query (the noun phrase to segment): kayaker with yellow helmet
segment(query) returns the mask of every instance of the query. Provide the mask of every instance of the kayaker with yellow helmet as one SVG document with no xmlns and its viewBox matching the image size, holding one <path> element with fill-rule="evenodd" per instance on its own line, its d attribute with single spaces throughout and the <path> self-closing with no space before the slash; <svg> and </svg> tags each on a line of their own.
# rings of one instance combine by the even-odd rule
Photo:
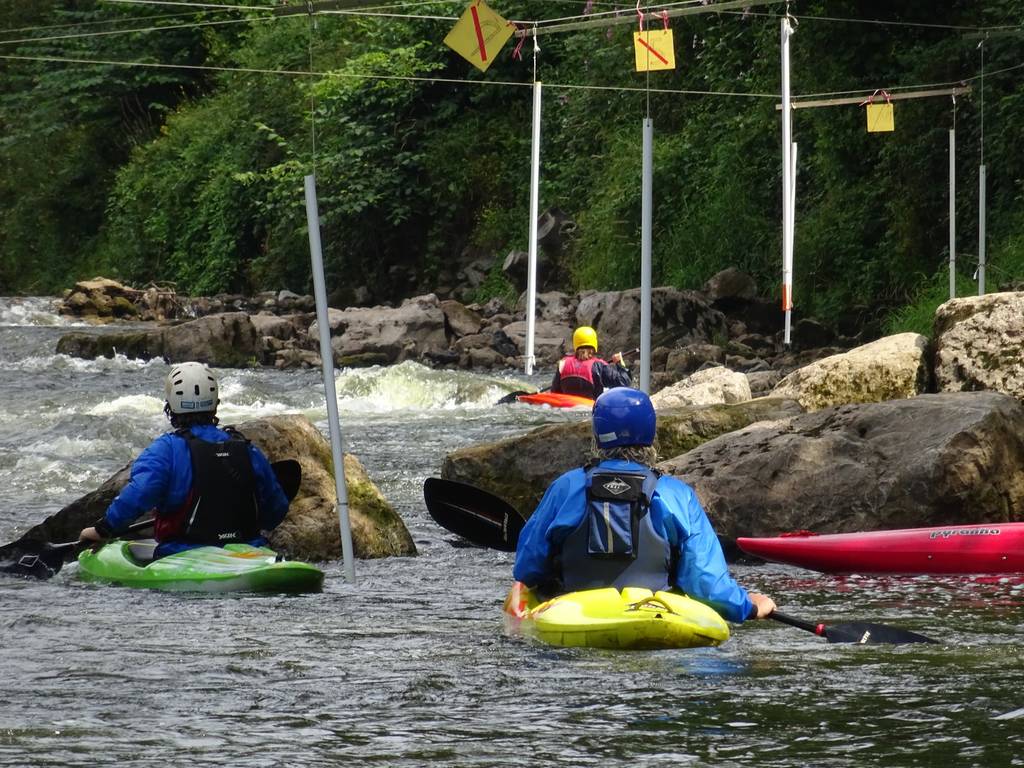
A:
<svg viewBox="0 0 1024 768">
<path fill-rule="evenodd" d="M 165 381 L 165 413 L 175 431 L 158 436 L 132 463 L 129 481 L 108 508 L 102 519 L 79 534 L 82 542 L 96 542 L 115 537 L 135 519 L 155 507 L 156 558 L 199 546 L 242 542 L 257 546 L 267 545 L 262 532 L 274 529 L 287 515 L 289 501 L 265 455 L 234 428 L 217 426 L 218 382 L 208 367 L 196 361 L 173 365 Z"/>
<path fill-rule="evenodd" d="M 681 481 L 651 468 L 655 461 L 656 412 L 647 394 L 632 388 L 612 388 L 595 401 L 592 418 L 596 460 L 562 475 L 551 484 L 519 535 L 513 577 L 547 598 L 569 592 L 607 587 L 643 587 L 653 591 L 676 589 L 714 608 L 727 621 L 738 622 L 768 616 L 776 607 L 771 597 L 745 590 L 731 577 L 718 538 L 693 489 Z"/>
<path fill-rule="evenodd" d="M 573 353 L 565 356 L 559 363 L 551 385 L 551 392 L 575 395 L 595 399 L 606 389 L 628 386 L 632 383 L 629 371 L 623 364 L 621 354 L 617 353 L 613 355 L 610 362 L 597 357 L 598 341 L 596 330 L 589 326 L 581 326 L 574 331 L 572 341 Z"/>
</svg>

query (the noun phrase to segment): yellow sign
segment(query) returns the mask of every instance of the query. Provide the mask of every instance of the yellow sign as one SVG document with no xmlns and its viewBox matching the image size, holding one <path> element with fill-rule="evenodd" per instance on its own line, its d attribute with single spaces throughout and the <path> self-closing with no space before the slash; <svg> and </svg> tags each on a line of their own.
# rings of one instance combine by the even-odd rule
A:
<svg viewBox="0 0 1024 768">
<path fill-rule="evenodd" d="M 671 29 L 664 29 L 660 30 L 641 30 L 633 33 L 635 54 L 636 72 L 675 69 L 675 63 L 673 33 Z"/>
<path fill-rule="evenodd" d="M 514 26 L 491 9 L 481 0 L 474 0 L 445 38 L 443 42 L 483 72 L 487 70 L 501 49 L 514 32 Z"/>
<path fill-rule="evenodd" d="M 888 103 L 872 104 L 866 104 L 867 126 L 868 132 L 890 132 L 894 131 L 894 113 L 893 104 Z"/>
</svg>

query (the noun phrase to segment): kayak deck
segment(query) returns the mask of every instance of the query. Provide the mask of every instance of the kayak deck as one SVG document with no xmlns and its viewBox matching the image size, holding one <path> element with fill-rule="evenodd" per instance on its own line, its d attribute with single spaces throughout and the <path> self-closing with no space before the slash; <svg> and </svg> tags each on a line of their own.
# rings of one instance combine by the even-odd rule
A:
<svg viewBox="0 0 1024 768">
<path fill-rule="evenodd" d="M 897 574 L 930 574 L 1009 573 L 1024 572 L 1024 523 L 991 523 L 821 535 L 809 533 L 762 538 L 737 538 L 737 544 L 744 552 L 764 559 L 828 573 Z"/>
<path fill-rule="evenodd" d="M 86 580 L 112 583 L 127 587 L 182 591 L 217 592 L 315 592 L 321 590 L 324 574 L 318 568 L 306 562 L 278 560 L 277 553 L 270 549 L 242 544 L 229 544 L 224 547 L 207 546 L 195 548 L 154 560 L 146 560 L 147 547 L 151 558 L 154 541 L 118 541 L 108 543 L 96 551 L 86 549 L 78 557 L 80 575 Z"/>
<path fill-rule="evenodd" d="M 655 593 L 643 588 L 625 588 L 621 592 L 611 587 L 570 593 L 543 602 L 524 584 L 515 582 L 504 604 L 506 628 L 512 633 L 531 637 L 556 646 L 641 650 L 716 646 L 729 638 L 728 624 L 711 608 L 679 593 L 663 591 Z"/>
<path fill-rule="evenodd" d="M 593 408 L 594 400 L 586 397 L 568 394 L 551 392 L 539 392 L 539 393 L 520 395 L 516 398 L 520 402 L 536 405 L 547 405 L 553 407 L 566 408 L 582 406 Z"/>
</svg>

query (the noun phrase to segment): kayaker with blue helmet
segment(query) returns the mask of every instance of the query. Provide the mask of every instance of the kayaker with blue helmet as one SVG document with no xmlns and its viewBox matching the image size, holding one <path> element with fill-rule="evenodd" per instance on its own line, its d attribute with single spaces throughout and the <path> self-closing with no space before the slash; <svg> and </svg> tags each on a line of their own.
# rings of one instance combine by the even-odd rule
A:
<svg viewBox="0 0 1024 768">
<path fill-rule="evenodd" d="M 155 509 L 155 538 L 158 544 L 153 556 L 161 557 L 198 546 L 243 542 L 259 546 L 267 544 L 262 532 L 274 529 L 286 516 L 289 502 L 266 456 L 233 427 L 219 428 L 216 412 L 219 401 L 218 381 L 204 364 L 193 362 L 174 365 L 165 380 L 165 412 L 174 430 L 158 437 L 133 461 L 129 480 L 98 523 L 81 531 L 80 541 L 96 542 L 115 537 L 140 515 Z"/>
<path fill-rule="evenodd" d="M 656 412 L 647 394 L 632 388 L 613 388 L 603 393 L 594 404 L 592 422 L 597 456 L 594 462 L 561 475 L 550 486 L 519 536 L 513 574 L 515 579 L 547 596 L 600 587 L 645 587 L 654 591 L 674 588 L 714 608 L 724 618 L 735 623 L 768 616 L 776 607 L 772 598 L 745 590 L 730 575 L 719 541 L 693 489 L 679 480 L 655 471 Z"/>
<path fill-rule="evenodd" d="M 560 360 L 549 391 L 596 399 L 606 389 L 617 387 L 628 387 L 631 383 L 630 371 L 623 364 L 621 353 L 613 354 L 610 362 L 597 357 L 598 341 L 596 331 L 590 326 L 581 326 L 574 331 L 572 342 L 574 352 Z"/>
</svg>

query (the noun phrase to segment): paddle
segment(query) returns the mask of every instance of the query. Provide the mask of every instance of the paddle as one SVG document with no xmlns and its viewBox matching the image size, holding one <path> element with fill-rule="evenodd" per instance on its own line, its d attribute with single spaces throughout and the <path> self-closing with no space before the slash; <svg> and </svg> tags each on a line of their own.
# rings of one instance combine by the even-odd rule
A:
<svg viewBox="0 0 1024 768">
<path fill-rule="evenodd" d="M 465 538 L 476 545 L 511 552 L 515 550 L 524 521 L 515 509 L 503 499 L 472 485 L 436 478 L 428 478 L 424 484 L 424 496 L 430 516 L 444 528 Z M 882 644 L 931 643 L 938 642 L 922 635 L 887 625 L 857 622 L 827 626 L 822 623 L 812 623 L 776 611 L 769 615 L 772 619 L 826 638 L 831 643 Z"/>
<path fill-rule="evenodd" d="M 58 544 L 34 540 L 20 540 L 0 548 L 0 573 L 35 579 L 49 579 L 57 574 L 66 560 L 70 560 L 80 552 L 93 544 L 86 542 L 70 542 Z M 297 460 L 290 459 L 275 462 L 271 465 L 277 479 L 289 501 L 297 494 L 301 481 L 301 467 Z M 153 526 L 153 519 L 148 519 L 134 523 L 127 528 L 125 533 L 133 533 Z"/>
<path fill-rule="evenodd" d="M 828 626 L 821 623 L 812 623 L 775 611 L 768 617 L 782 623 L 825 637 L 830 643 L 884 644 L 933 643 L 938 641 L 916 633 L 881 624 L 855 622 Z"/>
<path fill-rule="evenodd" d="M 0 547 L 0 573 L 43 580 L 51 578 L 60 571 L 65 561 L 70 559 L 94 543 L 77 541 L 58 544 L 28 539 L 19 541 Z M 153 526 L 154 520 L 148 519 L 134 523 L 127 528 L 125 533 L 133 533 Z"/>
<path fill-rule="evenodd" d="M 484 490 L 468 484 L 437 478 L 428 478 L 424 483 L 423 492 L 428 511 L 433 519 L 444 528 L 459 535 L 477 545 L 507 552 L 515 551 L 524 520 L 514 508 L 502 499 Z"/>
</svg>

